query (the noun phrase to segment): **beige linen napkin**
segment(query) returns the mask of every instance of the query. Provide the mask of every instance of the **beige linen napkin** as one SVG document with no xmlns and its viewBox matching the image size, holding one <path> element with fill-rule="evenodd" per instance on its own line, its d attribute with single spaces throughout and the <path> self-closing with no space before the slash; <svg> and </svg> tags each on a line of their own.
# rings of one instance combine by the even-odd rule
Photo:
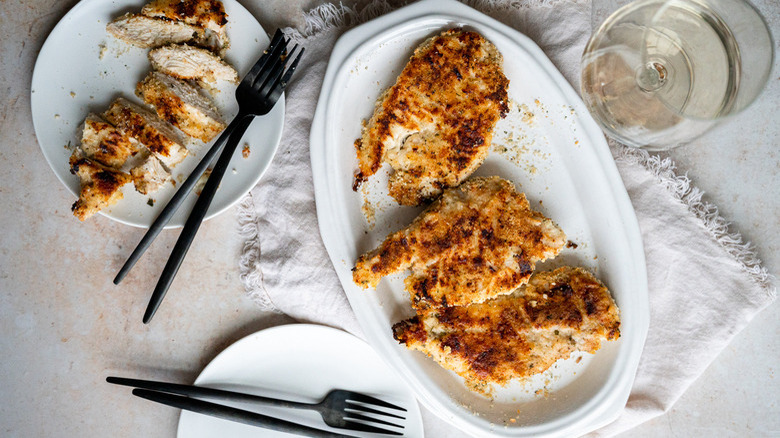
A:
<svg viewBox="0 0 780 438">
<path fill-rule="evenodd" d="M 632 392 L 623 415 L 615 422 L 595 432 L 593 436 L 611 436 L 667 411 L 741 328 L 776 297 L 768 275 L 739 236 L 728 233 L 727 226 L 714 207 L 701 202 L 701 192 L 691 187 L 686 177 L 675 176 L 672 162 L 612 143 L 611 149 L 639 220 L 647 262 L 651 319 L 648 337 Z M 282 312 L 298 320 L 329 325 L 362 335 L 323 245 L 317 224 L 309 150 L 309 130 L 330 52 L 339 35 L 356 24 L 392 10 L 386 2 L 375 2 L 358 12 L 342 6 L 323 5 L 307 14 L 305 31 L 286 31 L 307 48 L 296 81 L 290 85 L 286 98 L 287 109 L 282 143 L 266 175 L 240 206 L 240 229 L 245 241 L 240 270 L 247 291 L 264 309 Z M 529 36 L 539 45 L 572 85 L 578 83 L 580 56 L 590 34 L 590 3 L 586 1 L 554 2 L 539 0 L 508 2 L 482 0 L 467 3 Z M 452 437 L 462 435 L 424 410 L 426 434 L 433 437 Z"/>
</svg>

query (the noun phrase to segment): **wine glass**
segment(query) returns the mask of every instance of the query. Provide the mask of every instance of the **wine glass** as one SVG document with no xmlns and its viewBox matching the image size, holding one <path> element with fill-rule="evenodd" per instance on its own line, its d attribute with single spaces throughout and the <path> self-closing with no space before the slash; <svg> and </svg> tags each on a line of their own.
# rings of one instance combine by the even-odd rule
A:
<svg viewBox="0 0 780 438">
<path fill-rule="evenodd" d="M 597 121 L 608 135 L 627 145 L 652 150 L 665 150 L 688 142 L 710 129 L 715 123 L 743 109 L 755 100 L 766 84 L 772 67 L 774 54 L 772 37 L 763 18 L 753 6 L 742 0 L 637 0 L 620 6 L 621 0 L 594 0 L 594 15 L 617 8 L 595 31 L 585 49 L 582 60 L 581 89 L 584 100 Z"/>
</svg>

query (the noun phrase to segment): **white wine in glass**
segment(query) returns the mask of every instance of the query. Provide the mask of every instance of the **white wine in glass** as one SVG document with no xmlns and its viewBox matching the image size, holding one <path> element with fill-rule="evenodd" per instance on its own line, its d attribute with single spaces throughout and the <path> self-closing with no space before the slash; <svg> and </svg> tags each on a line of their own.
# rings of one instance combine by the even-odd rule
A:
<svg viewBox="0 0 780 438">
<path fill-rule="evenodd" d="M 751 5 L 741 0 L 637 0 L 617 9 L 596 31 L 586 47 L 582 60 L 581 90 L 585 101 L 595 118 L 609 135 L 628 145 L 654 150 L 666 149 L 683 144 L 702 134 L 719 120 L 744 108 L 756 98 L 767 82 L 773 59 L 773 42 L 763 19 Z"/>
</svg>

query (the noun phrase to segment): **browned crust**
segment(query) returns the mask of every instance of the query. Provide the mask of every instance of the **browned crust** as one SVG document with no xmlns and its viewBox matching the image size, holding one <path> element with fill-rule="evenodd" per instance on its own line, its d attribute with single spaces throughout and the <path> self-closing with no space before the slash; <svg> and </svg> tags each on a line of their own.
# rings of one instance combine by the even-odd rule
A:
<svg viewBox="0 0 780 438">
<path fill-rule="evenodd" d="M 82 181 L 79 198 L 71 207 L 72 212 L 79 220 L 84 221 L 98 211 L 117 202 L 123 196 L 120 190 L 122 186 L 130 182 L 132 178 L 126 173 L 113 169 L 108 168 L 95 161 L 73 154 L 70 159 L 71 173 L 79 176 Z"/>
<path fill-rule="evenodd" d="M 172 150 L 180 150 L 186 154 L 186 149 L 178 142 L 165 135 L 150 125 L 142 115 L 136 112 L 131 108 L 116 102 L 115 101 L 103 116 L 117 127 L 138 140 L 143 144 L 153 153 L 163 157 L 172 157 Z"/>
<path fill-rule="evenodd" d="M 453 370 L 466 379 L 467 386 L 483 393 L 490 393 L 489 384 L 506 384 L 509 380 L 526 378 L 545 371 L 557 360 L 567 358 L 575 351 L 594 352 L 600 348 L 602 340 L 614 340 L 620 337 L 620 321 L 618 309 L 606 287 L 587 271 L 581 268 L 563 267 L 554 271 L 534 274 L 529 283 L 511 294 L 467 306 L 442 308 L 420 313 L 415 317 L 396 323 L 393 327 L 394 338 L 407 347 L 425 352 L 446 368 Z M 434 322 L 436 331 L 430 332 Z"/>
<path fill-rule="evenodd" d="M 129 137 L 109 123 L 98 119 L 96 117 L 85 120 L 84 131 L 90 129 L 94 131 L 96 136 L 97 144 L 87 152 L 90 158 L 106 166 L 114 168 L 119 168 L 124 165 L 128 158 L 137 154 L 140 149 L 138 145 L 132 141 Z"/>
<path fill-rule="evenodd" d="M 224 5 L 219 0 L 183 0 L 179 1 L 165 0 L 156 0 L 147 7 L 143 8 L 145 13 L 151 11 L 164 13 L 164 17 L 171 20 L 182 21 L 202 27 L 208 27 L 211 22 L 223 28 L 227 23 L 227 15 L 224 9 Z"/>
<path fill-rule="evenodd" d="M 357 189 L 361 183 L 376 172 L 386 158 L 388 142 L 403 141 L 394 137 L 393 130 L 401 127 L 411 135 L 405 138 L 401 147 L 404 163 L 391 163 L 394 169 L 390 184 L 390 194 L 402 205 L 416 205 L 437 195 L 444 188 L 459 184 L 481 164 L 488 152 L 494 124 L 508 112 L 507 96 L 508 80 L 502 71 L 500 54 L 491 43 L 477 33 L 454 28 L 430 39 L 418 48 L 392 87 L 385 92 L 372 117 L 364 129 L 362 138 L 354 142 L 359 164 L 352 189 Z"/>
<path fill-rule="evenodd" d="M 132 143 L 129 139 L 117 131 L 112 131 L 100 140 L 98 152 L 94 156 L 95 159 L 103 164 L 113 167 L 119 167 L 124 164 L 126 158 L 136 154 L 138 151 L 138 147 Z"/>
<path fill-rule="evenodd" d="M 405 283 L 415 308 L 422 309 L 483 301 L 493 296 L 510 292 L 528 280 L 536 262 L 553 256 L 561 250 L 566 242 L 564 233 L 550 220 L 531 209 L 524 195 L 515 191 L 513 184 L 498 177 L 470 179 L 457 188 L 447 189 L 444 194 L 406 228 L 388 236 L 378 248 L 359 257 L 353 270 L 353 281 L 363 287 L 376 287 L 381 277 L 408 269 L 413 270 Z"/>
<path fill-rule="evenodd" d="M 177 128 L 189 136 L 200 140 L 205 143 L 209 142 L 221 132 L 225 127 L 221 120 L 217 120 L 188 104 L 180 97 L 157 78 L 155 72 L 151 72 L 145 79 L 137 84 L 136 93 L 144 102 L 154 107 L 159 117 Z M 173 78 L 185 87 L 191 88 L 186 82 Z M 198 92 L 193 90 L 194 94 Z"/>
</svg>

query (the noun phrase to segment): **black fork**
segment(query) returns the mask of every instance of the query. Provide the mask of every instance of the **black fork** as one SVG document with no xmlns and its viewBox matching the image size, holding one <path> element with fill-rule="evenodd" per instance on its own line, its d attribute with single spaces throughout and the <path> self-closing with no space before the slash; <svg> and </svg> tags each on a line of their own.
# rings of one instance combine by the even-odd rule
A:
<svg viewBox="0 0 780 438">
<path fill-rule="evenodd" d="M 287 62 L 290 58 L 287 53 L 286 46 L 287 42 L 282 35 L 281 41 L 271 48 L 270 55 L 262 65 L 255 65 L 239 86 L 236 92 L 239 109 L 237 116 L 231 124 L 236 124 L 235 131 L 231 132 L 224 148 L 188 218 L 158 281 L 143 318 L 143 323 L 148 323 L 152 318 L 170 286 L 204 218 L 235 151 L 244 133 L 255 116 L 267 114 L 278 100 L 295 70 L 302 54 L 303 48 L 298 51 L 290 67 L 285 70 Z M 290 55 L 294 53 L 298 46 L 296 45 Z"/>
<path fill-rule="evenodd" d="M 202 175 L 222 149 L 218 160 L 190 215 L 165 267 L 151 298 L 143 319 L 143 323 L 148 323 L 155 313 L 174 278 L 205 215 L 233 155 L 244 133 L 255 116 L 265 115 L 273 108 L 285 89 L 297 66 L 304 49 L 296 45 L 288 55 L 287 48 L 288 42 L 281 31 L 277 30 L 268 48 L 243 79 L 236 90 L 236 97 L 239 107 L 238 114 L 208 151 L 158 216 L 114 279 L 114 284 L 118 285 L 183 203 Z M 294 61 L 287 66 L 290 59 Z"/>
<path fill-rule="evenodd" d="M 203 397 L 215 400 L 241 402 L 252 404 L 317 411 L 328 426 L 348 430 L 371 433 L 376 433 L 399 436 L 403 434 L 407 409 L 369 395 L 347 390 L 335 389 L 327 393 L 319 402 L 311 403 L 284 400 L 258 395 L 242 393 L 213 388 L 118 377 L 111 376 L 106 379 L 109 383 L 192 397 Z"/>
</svg>

